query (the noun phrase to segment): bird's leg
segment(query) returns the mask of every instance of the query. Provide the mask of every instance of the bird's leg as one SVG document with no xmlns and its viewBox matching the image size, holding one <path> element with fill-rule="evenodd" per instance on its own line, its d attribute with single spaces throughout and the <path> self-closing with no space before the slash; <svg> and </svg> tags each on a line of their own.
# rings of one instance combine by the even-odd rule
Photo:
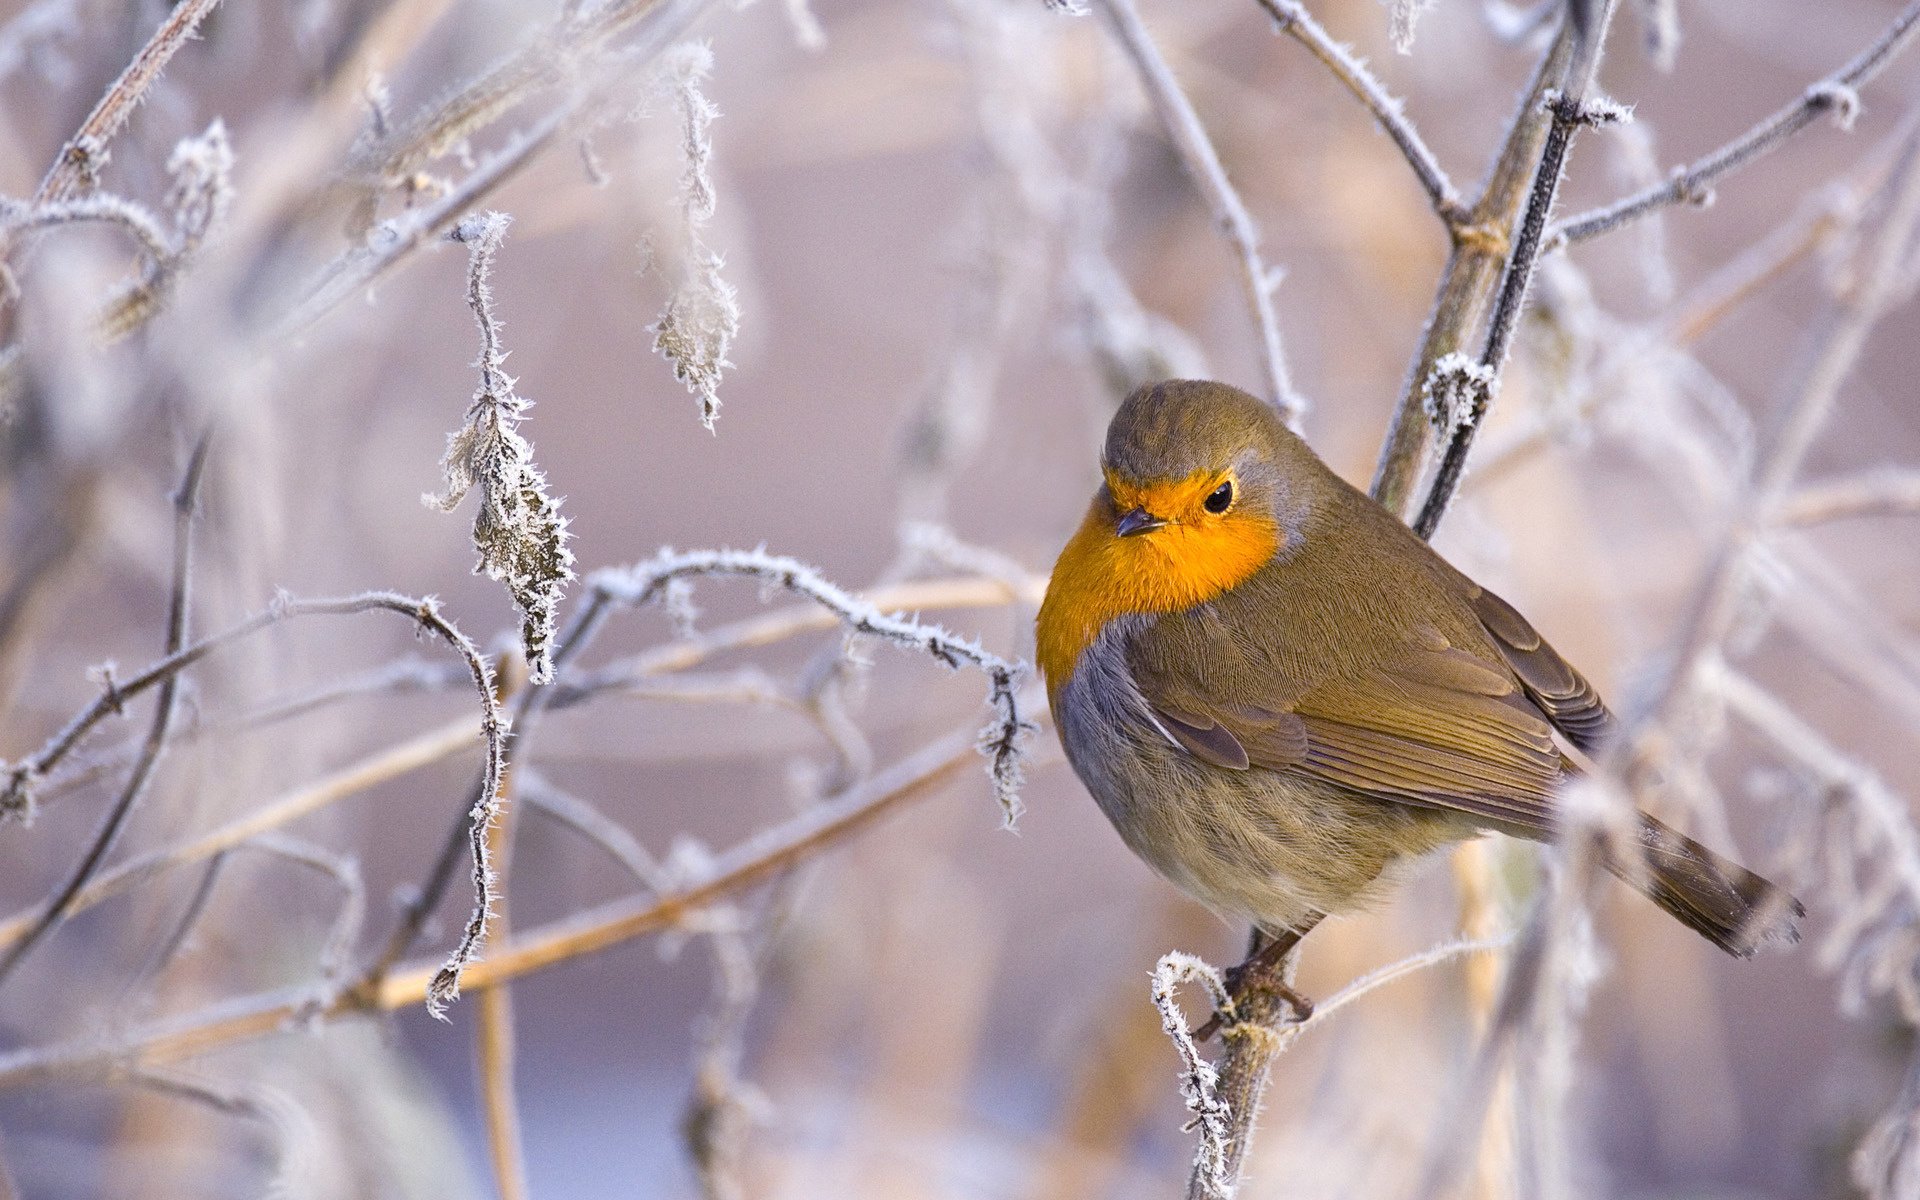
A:
<svg viewBox="0 0 1920 1200">
<path fill-rule="evenodd" d="M 1237 1008 L 1241 1002 L 1259 992 L 1282 999 L 1293 1010 L 1295 1022 L 1305 1021 L 1312 1015 L 1314 1003 L 1293 988 L 1284 977 L 1287 959 L 1300 942 L 1319 922 L 1322 914 L 1313 914 L 1298 927 L 1287 929 L 1272 937 L 1264 937 L 1256 928 L 1253 945 L 1246 960 L 1225 972 L 1230 1008 Z M 1217 1012 L 1193 1034 L 1196 1042 L 1206 1042 L 1228 1022 Z"/>
</svg>

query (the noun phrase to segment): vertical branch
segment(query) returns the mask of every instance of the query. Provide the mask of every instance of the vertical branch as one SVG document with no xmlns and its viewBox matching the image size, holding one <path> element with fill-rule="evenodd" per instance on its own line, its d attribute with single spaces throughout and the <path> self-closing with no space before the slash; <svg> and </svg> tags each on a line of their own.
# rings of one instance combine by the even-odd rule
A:
<svg viewBox="0 0 1920 1200">
<path fill-rule="evenodd" d="M 1437 406 L 1436 413 L 1450 428 L 1449 440 L 1413 530 L 1424 539 L 1430 539 L 1459 484 L 1476 433 L 1498 386 L 1543 244 L 1542 239 L 1576 130 L 1584 125 L 1598 126 L 1626 119 L 1626 111 L 1607 101 L 1584 101 L 1598 55 L 1584 55 L 1586 76 L 1573 78 L 1569 90 L 1552 94 L 1547 102 L 1552 118 L 1528 202 L 1516 235 L 1478 363 L 1465 363 L 1458 354 L 1439 361 L 1424 390 L 1432 400 L 1452 395 Z M 1598 36 L 1604 36 L 1604 22 L 1613 9 L 1609 1 L 1603 13 Z"/>
<path fill-rule="evenodd" d="M 1305 400 L 1293 389 L 1271 296 L 1277 279 L 1260 254 L 1258 233 L 1251 216 L 1232 185 L 1203 124 L 1141 20 L 1132 0 L 1100 0 L 1099 6 L 1113 32 L 1129 56 L 1184 165 L 1234 254 L 1260 343 L 1268 397 L 1290 424 L 1297 425 L 1304 412 Z"/>
<path fill-rule="evenodd" d="M 27 930 L 0 955 L 0 984 L 4 982 L 21 961 L 66 915 L 116 842 L 126 822 L 146 792 L 170 736 L 179 688 L 179 674 L 169 674 L 159 685 L 152 721 L 129 778 L 73 872 L 47 902 Z M 166 628 L 166 655 L 177 655 L 186 644 L 191 600 L 192 526 L 211 437 L 204 432 L 190 454 L 182 481 L 174 496 L 175 521 L 171 588 Z"/>
<path fill-rule="evenodd" d="M 1411 364 L 1389 432 L 1384 441 L 1370 494 L 1391 511 L 1402 514 L 1409 507 L 1426 450 L 1430 429 L 1425 407 L 1425 392 L 1439 362 L 1458 351 L 1484 318 L 1508 257 L 1507 231 L 1519 220 L 1547 133 L 1548 119 L 1542 105 L 1566 71 L 1574 41 L 1571 23 L 1562 24 L 1515 116 L 1486 186 L 1470 210 L 1468 223 L 1455 227 L 1453 247 L 1443 273 L 1421 346 Z"/>
</svg>

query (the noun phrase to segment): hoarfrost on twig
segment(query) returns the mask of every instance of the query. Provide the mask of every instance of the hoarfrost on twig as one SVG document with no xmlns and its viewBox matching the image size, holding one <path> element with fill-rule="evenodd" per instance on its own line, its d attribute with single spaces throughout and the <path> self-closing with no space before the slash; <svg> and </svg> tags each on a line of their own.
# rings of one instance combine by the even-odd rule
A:
<svg viewBox="0 0 1920 1200">
<path fill-rule="evenodd" d="M 531 683 L 544 684 L 551 680 L 555 617 L 565 584 L 575 578 L 566 519 L 558 514 L 561 501 L 549 495 L 543 473 L 534 465 L 531 445 L 517 430 L 532 403 L 515 394 L 515 380 L 504 372 L 506 353 L 502 348 L 489 280 L 493 262 L 512 218 L 495 211 L 461 221 L 450 236 L 470 248 L 468 300 L 481 331 L 480 382 L 467 411 L 465 424 L 450 435 L 444 461 L 446 493 L 422 497 L 429 506 L 451 512 L 475 485 L 481 488 L 481 499 L 471 535 L 480 557 L 475 570 L 505 584 L 522 617 L 522 641 Z"/>
<path fill-rule="evenodd" d="M 725 370 L 733 365 L 726 355 L 738 330 L 740 316 L 736 291 L 722 276 L 723 258 L 705 244 L 703 231 L 715 212 L 716 195 L 711 173 L 711 126 L 719 111 L 700 89 L 713 67 L 712 49 L 704 43 L 688 42 L 670 49 L 661 60 L 659 88 L 666 93 L 680 122 L 680 143 L 684 164 L 680 180 L 679 279 L 656 321 L 649 328 L 654 335 L 653 348 L 672 365 L 675 376 L 699 399 L 702 424 L 713 431 L 721 403 L 717 392 Z"/>
<path fill-rule="evenodd" d="M 1207 1197 L 1226 1200 L 1235 1192 L 1228 1165 L 1234 1118 L 1227 1103 L 1218 1094 L 1218 1075 L 1214 1066 L 1200 1054 L 1176 997 L 1177 987 L 1184 982 L 1201 981 L 1215 1009 L 1229 1005 L 1228 991 L 1218 971 L 1205 961 L 1184 952 L 1172 951 L 1160 957 L 1151 976 L 1150 995 L 1164 1027 L 1181 1060 L 1180 1086 L 1183 1099 L 1201 1134 L 1194 1161 L 1195 1176 L 1204 1181 Z"/>
<path fill-rule="evenodd" d="M 597 611 L 612 603 L 636 607 L 665 598 L 674 581 L 700 576 L 729 575 L 756 578 L 769 585 L 805 595 L 837 615 L 850 631 L 922 651 L 949 667 L 971 666 L 988 675 L 988 704 L 994 715 L 979 735 L 978 748 L 989 760 L 989 773 L 1007 828 L 1013 829 L 1023 807 L 1020 797 L 1025 742 L 1036 727 L 1022 715 L 1017 690 L 1027 674 L 1025 665 L 1003 658 L 939 626 L 882 612 L 826 579 L 813 568 L 793 558 L 768 554 L 763 550 L 715 550 L 679 552 L 664 548 L 655 558 L 630 567 L 598 571 L 589 577 L 593 611 L 580 619 L 584 625 L 597 619 Z"/>
</svg>

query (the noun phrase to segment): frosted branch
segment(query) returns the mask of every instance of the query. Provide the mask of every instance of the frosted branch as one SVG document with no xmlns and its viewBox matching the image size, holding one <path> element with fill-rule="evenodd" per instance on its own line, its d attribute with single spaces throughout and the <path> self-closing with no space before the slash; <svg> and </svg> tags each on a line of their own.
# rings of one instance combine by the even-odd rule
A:
<svg viewBox="0 0 1920 1200">
<path fill-rule="evenodd" d="M 988 675 L 988 705 L 995 717 L 980 733 L 978 748 L 988 759 L 990 777 L 1007 826 L 1012 828 L 1023 808 L 1020 797 L 1025 741 L 1034 728 L 1021 712 L 1016 690 L 1027 674 L 1025 666 L 1002 658 L 938 626 L 882 612 L 824 578 L 816 570 L 795 559 L 754 551 L 718 550 L 679 553 L 666 549 L 653 559 L 628 568 L 595 572 L 588 580 L 595 608 L 609 603 L 638 607 L 661 599 L 672 580 L 715 575 L 747 576 L 808 597 L 835 614 L 848 630 L 922 652 L 951 668 L 970 666 Z M 597 619 L 591 612 L 582 616 L 577 629 Z"/>
</svg>

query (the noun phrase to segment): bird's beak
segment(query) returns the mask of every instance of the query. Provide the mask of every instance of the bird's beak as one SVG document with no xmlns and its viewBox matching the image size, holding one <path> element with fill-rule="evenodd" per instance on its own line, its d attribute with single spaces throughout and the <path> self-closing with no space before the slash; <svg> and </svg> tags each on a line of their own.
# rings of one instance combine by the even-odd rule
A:
<svg viewBox="0 0 1920 1200">
<path fill-rule="evenodd" d="M 1148 532 L 1165 526 L 1168 522 L 1149 513 L 1142 508 L 1136 507 L 1123 514 L 1118 520 L 1116 528 L 1118 536 L 1125 537 Z"/>
</svg>

